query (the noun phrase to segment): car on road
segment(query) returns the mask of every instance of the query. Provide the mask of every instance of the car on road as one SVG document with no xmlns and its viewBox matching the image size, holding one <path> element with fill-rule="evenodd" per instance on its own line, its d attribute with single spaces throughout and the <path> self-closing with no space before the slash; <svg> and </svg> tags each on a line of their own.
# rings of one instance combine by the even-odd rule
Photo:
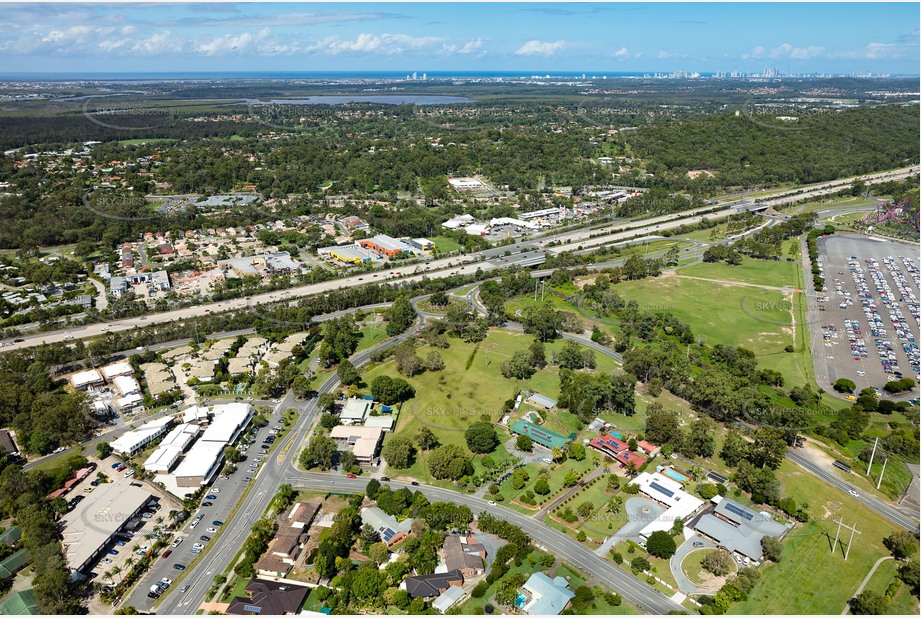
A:
<svg viewBox="0 0 921 618">
<path fill-rule="evenodd" d="M 215 487 L 210 491 L 215 494 L 220 493 L 220 488 Z"/>
<path fill-rule="evenodd" d="M 209 501 L 204 501 L 206 502 L 202 503 L 202 507 L 209 507 L 213 505 L 213 502 Z"/>
<path fill-rule="evenodd" d="M 854 497 L 859 497 L 859 493 L 854 490 L 848 490 L 848 493 Z"/>
<path fill-rule="evenodd" d="M 383 482 L 389 482 L 391 479 L 388 477 L 384 476 L 379 479 Z"/>
<path fill-rule="evenodd" d="M 183 564 L 179 563 L 175 563 L 173 566 L 174 569 L 180 571 L 185 570 L 186 566 Z"/>
<path fill-rule="evenodd" d="M 172 549 L 167 549 L 163 552 L 162 557 L 163 558 L 167 558 L 172 553 Z"/>
<path fill-rule="evenodd" d="M 420 483 L 416 481 L 412 481 L 411 484 L 411 485 L 416 486 L 420 486 Z"/>
<path fill-rule="evenodd" d="M 492 500 L 488 501 L 488 504 L 492 506 L 496 506 L 497 503 L 494 501 L 490 501 Z"/>
<path fill-rule="evenodd" d="M 351 479 L 356 479 L 357 477 L 356 475 L 349 473 L 351 474 L 347 474 L 346 478 Z"/>
<path fill-rule="evenodd" d="M 693 547 L 703 547 L 704 545 L 704 543 L 699 541 L 695 541 L 694 543 L 693 541 Z"/>
<path fill-rule="evenodd" d="M 206 495 L 206 500 L 216 500 L 217 498 L 217 496 L 213 494 Z"/>
<path fill-rule="evenodd" d="M 171 543 L 171 547 L 175 548 L 179 546 L 182 542 L 183 540 L 182 538 L 178 538 Z"/>
<path fill-rule="evenodd" d="M 183 593 L 187 592 L 190 588 L 190 586 L 189 584 L 185 584 L 180 588 L 180 592 Z"/>
</svg>

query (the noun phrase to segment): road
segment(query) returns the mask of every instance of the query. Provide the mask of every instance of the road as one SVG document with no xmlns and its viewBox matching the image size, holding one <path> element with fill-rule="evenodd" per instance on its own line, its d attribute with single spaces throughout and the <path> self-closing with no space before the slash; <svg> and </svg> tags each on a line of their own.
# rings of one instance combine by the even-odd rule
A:
<svg viewBox="0 0 921 618">
<path fill-rule="evenodd" d="M 608 558 L 602 557 L 558 531 L 526 515 L 500 505 L 490 505 L 486 500 L 451 490 L 422 485 L 415 487 L 406 482 L 390 481 L 390 485 L 396 489 L 405 488 L 421 491 L 429 500 L 466 504 L 476 515 L 485 512 L 518 526 L 532 538 L 535 543 L 569 564 L 581 569 L 604 585 L 626 597 L 647 614 L 666 614 L 670 611 L 680 611 L 686 614 L 686 610 L 629 573 L 616 566 Z M 298 487 L 326 491 L 332 489 L 336 491 L 363 492 L 368 479 L 349 479 L 331 474 L 299 472 L 285 477 L 284 481 Z"/>
<path fill-rule="evenodd" d="M 181 581 L 174 583 L 156 605 L 155 611 L 160 614 L 193 614 L 212 585 L 214 575 L 222 573 L 236 554 L 255 522 L 261 518 L 268 503 L 280 484 L 296 470 L 295 463 L 301 451 L 301 446 L 318 415 L 317 398 L 310 398 L 299 407 L 302 411 L 294 426 L 269 454 L 266 460 L 251 481 L 249 491 L 234 517 L 226 520 L 222 534 L 212 540 L 200 561 L 186 569 Z M 137 587 L 127 603 L 133 605 L 141 611 L 152 607 L 146 595 L 150 585 L 164 576 L 169 576 L 167 567 L 162 574 L 157 570 L 147 575 Z M 400 335 L 388 340 L 376 347 L 353 355 L 350 359 L 356 367 L 368 361 L 373 352 L 396 345 L 414 335 L 418 331 L 419 325 Z M 318 395 L 334 390 L 338 385 L 338 377 L 334 375 L 318 388 Z M 185 593 L 180 593 L 179 588 L 185 582 L 192 587 Z M 243 470 L 238 470 L 230 478 L 244 475 Z"/>
<path fill-rule="evenodd" d="M 4 351 L 98 336 L 110 331 L 120 331 L 197 317 L 203 313 L 248 310 L 258 313 L 258 305 L 275 301 L 292 300 L 373 282 L 418 281 L 424 277 L 435 278 L 455 273 L 473 274 L 479 267 L 486 271 L 503 267 L 485 261 L 500 258 L 508 251 L 518 253 L 543 249 L 551 242 L 560 242 L 559 246 L 545 248 L 554 252 L 584 248 L 589 245 L 602 245 L 631 237 L 655 234 L 700 220 L 704 211 L 716 208 L 712 204 L 695 210 L 622 223 L 547 235 L 519 242 L 511 246 L 497 247 L 469 255 L 432 260 L 425 265 L 412 265 L 413 275 L 394 270 L 354 276 L 257 295 L 251 297 L 201 305 L 107 322 L 72 327 L 68 330 L 53 331 L 20 337 L 22 342 L 6 342 Z M 900 170 L 829 182 L 802 188 L 800 193 L 771 198 L 770 205 L 792 202 L 838 190 L 859 179 L 869 184 L 907 177 L 913 174 L 909 168 Z M 729 216 L 750 205 L 750 201 L 740 200 L 723 204 L 723 209 L 706 216 L 711 220 Z"/>
<path fill-rule="evenodd" d="M 859 491 L 857 487 L 846 482 L 833 473 L 816 464 L 793 449 L 788 449 L 786 457 L 810 473 L 840 490 L 846 492 L 855 492 L 857 496 L 851 495 L 854 499 L 881 515 L 890 521 L 916 534 L 919 528 L 916 513 L 914 518 L 910 517 L 907 513 L 898 508 L 891 505 L 878 498 L 866 495 Z"/>
</svg>

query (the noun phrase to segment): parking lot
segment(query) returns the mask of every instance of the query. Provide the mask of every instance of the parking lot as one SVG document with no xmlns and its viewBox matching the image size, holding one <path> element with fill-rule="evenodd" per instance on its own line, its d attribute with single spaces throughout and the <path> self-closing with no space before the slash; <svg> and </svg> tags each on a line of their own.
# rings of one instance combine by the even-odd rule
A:
<svg viewBox="0 0 921 618">
<path fill-rule="evenodd" d="M 269 426 L 256 430 L 252 427 L 238 439 L 237 446 L 244 457 L 232 474 L 218 476 L 205 491 L 200 506 L 177 532 L 172 545 L 164 550 L 148 572 L 122 605 L 132 605 L 140 611 L 149 611 L 160 595 L 151 594 L 151 587 L 164 578 L 172 580 L 179 578 L 184 570 L 201 554 L 205 551 L 230 518 L 231 512 L 249 483 L 262 466 L 271 450 L 263 448 L 263 444 L 274 444 L 274 435 L 281 424 L 282 415 L 278 412 L 280 405 L 269 419 Z M 187 584 L 192 582 L 181 581 L 176 584 L 180 588 L 172 594 L 183 594 Z"/>
<path fill-rule="evenodd" d="M 829 384 L 840 378 L 847 378 L 855 382 L 858 390 L 872 386 L 880 391 L 887 382 L 903 376 L 917 379 L 920 359 L 918 345 L 919 307 L 918 303 L 919 273 L 916 251 L 902 244 L 849 235 L 835 235 L 819 240 L 820 264 L 825 282 L 825 290 L 816 293 L 817 315 L 812 327 L 822 334 L 814 353 L 816 364 L 827 368 Z"/>
</svg>

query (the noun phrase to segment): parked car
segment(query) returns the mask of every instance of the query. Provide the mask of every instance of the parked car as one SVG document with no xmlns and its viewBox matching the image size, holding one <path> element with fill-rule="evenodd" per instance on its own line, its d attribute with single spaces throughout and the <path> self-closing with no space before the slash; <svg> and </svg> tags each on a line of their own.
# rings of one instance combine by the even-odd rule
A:
<svg viewBox="0 0 921 618">
<path fill-rule="evenodd" d="M 218 520 L 214 520 L 212 523 L 213 526 L 218 526 L 216 527 L 223 526 L 224 524 L 222 521 Z"/>
<path fill-rule="evenodd" d="M 200 536 L 200 540 L 204 542 L 207 542 L 211 540 L 211 537 L 205 535 L 201 535 L 203 536 Z"/>
<path fill-rule="evenodd" d="M 177 563 L 173 565 L 173 568 L 180 571 L 185 570 L 186 566 L 185 565 L 180 563 Z"/>
</svg>

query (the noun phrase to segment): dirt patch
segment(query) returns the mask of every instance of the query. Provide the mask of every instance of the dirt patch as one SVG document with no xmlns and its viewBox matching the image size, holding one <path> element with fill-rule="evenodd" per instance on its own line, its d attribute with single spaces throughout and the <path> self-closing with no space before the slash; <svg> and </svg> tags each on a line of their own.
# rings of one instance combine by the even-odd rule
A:
<svg viewBox="0 0 921 618">
<path fill-rule="evenodd" d="M 701 176 L 711 177 L 709 178 L 715 177 L 715 173 L 712 171 L 704 169 L 700 170 L 690 170 L 687 172 L 687 176 L 692 179 L 695 179 Z"/>
<path fill-rule="evenodd" d="M 585 278 L 584 279 L 580 279 L 574 282 L 574 285 L 581 290 L 586 286 L 594 284 L 597 278 L 597 275 L 593 275 Z"/>
</svg>

